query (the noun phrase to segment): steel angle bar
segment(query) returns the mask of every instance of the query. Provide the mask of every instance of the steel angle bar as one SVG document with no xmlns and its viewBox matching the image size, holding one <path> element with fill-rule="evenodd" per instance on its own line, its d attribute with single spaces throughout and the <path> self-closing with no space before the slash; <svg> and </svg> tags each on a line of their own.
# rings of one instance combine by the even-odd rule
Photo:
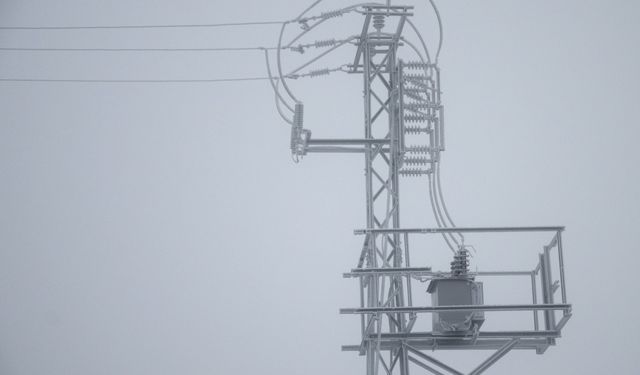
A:
<svg viewBox="0 0 640 375">
<path fill-rule="evenodd" d="M 354 230 L 355 235 L 360 235 L 368 233 L 403 233 L 426 234 L 460 232 L 481 232 L 491 233 L 496 232 L 548 232 L 563 231 L 565 227 L 563 226 L 536 226 L 532 227 L 461 227 L 439 228 L 398 228 L 376 229 L 360 229 Z"/>
<path fill-rule="evenodd" d="M 407 307 L 377 307 L 355 308 L 344 308 L 340 309 L 340 314 L 360 314 L 383 313 L 424 313 L 445 312 L 468 311 L 533 311 L 540 310 L 544 311 L 563 310 L 567 310 L 571 309 L 571 304 L 509 304 L 507 305 L 459 305 L 441 306 Z"/>
<path fill-rule="evenodd" d="M 396 340 L 405 340 L 409 341 L 414 340 L 430 339 L 435 338 L 439 340 L 465 340 L 474 339 L 474 335 L 465 334 L 453 335 L 449 335 L 435 334 L 431 332 L 418 332 L 404 333 L 383 333 L 380 337 L 381 340 L 391 341 Z M 555 338 L 560 337 L 560 330 L 553 330 L 551 331 L 483 331 L 479 332 L 477 337 L 482 338 L 550 338 Z M 375 338 L 373 335 L 369 335 L 368 339 L 378 339 L 376 333 Z"/>
<path fill-rule="evenodd" d="M 564 326 L 568 321 L 571 317 L 573 315 L 569 313 L 565 313 L 558 323 L 556 324 L 555 328 L 558 332 L 561 331 Z"/>
<path fill-rule="evenodd" d="M 479 339 L 474 342 L 466 341 L 440 340 L 435 338 L 433 339 L 417 340 L 411 342 L 411 346 L 419 350 L 445 350 L 449 351 L 466 350 L 498 350 L 513 340 L 511 338 L 507 339 Z M 521 338 L 518 343 L 511 350 L 539 350 L 544 349 L 550 346 L 546 338 L 542 339 L 534 338 Z M 401 341 L 380 341 L 380 345 L 381 351 L 395 350 L 403 345 Z M 359 351 L 359 345 L 343 345 L 341 348 L 342 351 Z"/>
<path fill-rule="evenodd" d="M 391 143 L 389 139 L 336 139 L 319 139 L 309 139 L 306 144 L 313 145 L 353 145 L 380 144 L 387 145 Z"/>
<path fill-rule="evenodd" d="M 351 147 L 331 146 L 312 146 L 305 149 L 306 153 L 363 153 L 367 151 L 366 149 L 362 148 Z"/>
<path fill-rule="evenodd" d="M 367 234 L 365 238 L 359 259 L 357 264 L 357 268 L 359 269 L 363 267 L 365 259 L 366 259 L 367 252 L 370 246 L 370 243 L 369 243 L 371 235 Z"/>
<path fill-rule="evenodd" d="M 389 188 L 389 180 L 385 180 L 374 168 L 372 171 L 375 177 L 377 178 L 384 188 Z"/>
<path fill-rule="evenodd" d="M 383 59 L 377 64 L 375 64 L 370 58 L 369 63 L 370 67 L 374 67 L 375 69 L 372 74 L 369 75 L 369 81 L 373 81 L 373 80 L 376 76 L 381 77 L 380 73 L 382 69 L 386 69 L 388 67 L 384 64 L 386 64 L 391 54 L 390 55 L 391 50 L 389 50 L 385 55 Z"/>
<path fill-rule="evenodd" d="M 475 369 L 468 374 L 471 375 L 478 375 L 486 370 L 497 361 L 509 352 L 514 346 L 518 344 L 519 340 L 518 338 L 512 340 L 497 351 L 493 355 L 488 358 Z"/>
<path fill-rule="evenodd" d="M 391 373 L 388 366 L 387 366 L 386 362 L 382 356 L 382 355 L 379 350 L 377 353 L 379 363 L 381 363 L 386 374 L 391 375 Z"/>
<path fill-rule="evenodd" d="M 382 153 L 379 154 L 381 158 L 385 161 L 388 166 L 392 165 L 391 164 L 391 161 L 387 156 L 386 154 Z"/>
<path fill-rule="evenodd" d="M 379 116 L 385 111 L 386 107 L 382 107 L 382 105 L 376 112 L 373 116 L 371 120 L 372 123 L 376 121 Z"/>
<path fill-rule="evenodd" d="M 458 371 L 438 360 L 434 358 L 423 353 L 407 344 L 403 346 L 410 351 L 410 352 L 424 360 L 425 360 L 455 375 L 464 375 Z"/>
<path fill-rule="evenodd" d="M 415 358 L 411 356 L 408 356 L 408 360 L 412 362 L 422 368 L 436 375 L 446 375 L 429 366 L 423 363 Z"/>
<path fill-rule="evenodd" d="M 381 194 L 386 190 L 388 190 L 387 189 L 384 185 L 380 187 L 373 196 L 373 200 L 376 201 Z"/>
<path fill-rule="evenodd" d="M 366 43 L 369 28 L 371 21 L 372 16 L 370 14 L 366 14 L 362 30 L 359 39 L 359 43 L 356 52 L 353 65 L 354 66 L 353 71 L 355 71 L 355 67 L 359 65 L 360 60 L 363 54 L 363 50 Z"/>
<path fill-rule="evenodd" d="M 399 358 L 403 355 L 403 351 L 401 350 L 397 350 L 395 357 L 393 357 L 392 361 L 389 368 L 392 373 L 393 371 L 393 370 L 398 362 Z"/>
<path fill-rule="evenodd" d="M 560 232 L 559 232 L 554 235 L 549 243 L 546 247 L 547 248 L 554 248 L 558 243 L 558 237 Z"/>
<path fill-rule="evenodd" d="M 377 100 L 381 107 L 389 113 L 390 113 L 389 108 L 388 110 L 388 105 L 390 102 L 390 98 L 389 98 L 383 102 L 377 94 L 372 90 L 370 92 L 373 97 Z M 376 120 L 372 120 L 373 123 Z"/>
<path fill-rule="evenodd" d="M 532 297 L 532 302 L 533 304 L 537 304 L 537 290 L 536 279 L 536 275 L 534 271 L 531 272 L 531 276 Z M 535 331 L 539 331 L 539 322 L 538 313 L 537 311 L 533 311 L 534 327 Z"/>
<path fill-rule="evenodd" d="M 400 276 L 409 275 L 429 275 L 433 273 L 430 267 L 395 267 L 391 268 L 375 268 L 353 269 L 349 273 L 345 273 L 342 275 L 346 278 L 353 277 L 360 277 L 372 275 L 402 275 Z"/>
<path fill-rule="evenodd" d="M 405 23 L 407 19 L 407 17 L 406 16 L 402 16 L 399 21 L 396 28 L 396 31 L 394 37 L 394 39 L 397 43 L 401 38 L 402 32 L 404 28 Z"/>
<path fill-rule="evenodd" d="M 565 274 L 564 259 L 562 243 L 561 232 L 559 232 L 556 234 L 558 249 L 558 257 L 560 273 L 561 292 L 562 302 L 567 304 L 567 298 L 565 280 Z"/>
<path fill-rule="evenodd" d="M 391 84 L 385 79 L 381 72 L 379 72 L 376 74 L 378 78 L 388 90 L 392 90 Z"/>
</svg>

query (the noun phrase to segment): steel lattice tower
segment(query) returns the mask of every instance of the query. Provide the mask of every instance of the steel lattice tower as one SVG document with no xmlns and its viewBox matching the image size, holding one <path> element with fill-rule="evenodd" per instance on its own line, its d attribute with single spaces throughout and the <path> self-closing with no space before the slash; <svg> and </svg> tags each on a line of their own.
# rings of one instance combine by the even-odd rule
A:
<svg viewBox="0 0 640 375">
<path fill-rule="evenodd" d="M 344 351 L 356 351 L 366 358 L 366 375 L 409 374 L 410 363 L 433 374 L 463 374 L 424 351 L 449 350 L 493 350 L 492 354 L 469 374 L 478 375 L 513 349 L 531 349 L 541 354 L 554 344 L 571 315 L 571 305 L 567 302 L 561 234 L 565 228 L 558 226 L 530 227 L 456 227 L 448 214 L 440 188 L 439 175 L 440 154 L 444 149 L 444 113 L 441 101 L 440 72 L 436 62 L 423 58 L 416 47 L 402 35 L 407 24 L 417 32 L 411 21 L 413 6 L 388 5 L 359 5 L 328 13 L 311 27 L 306 22 L 312 19 L 296 19 L 305 29 L 302 35 L 325 20 L 360 7 L 364 20 L 360 35 L 335 44 L 334 49 L 355 39 L 357 47 L 354 60 L 345 71 L 363 76 L 364 118 L 364 138 L 350 139 L 313 139 L 310 131 L 303 128 L 303 104 L 292 95 L 280 71 L 280 81 L 296 103 L 289 107 L 294 115 L 291 124 L 291 148 L 295 161 L 309 153 L 355 153 L 364 155 L 366 219 L 365 228 L 354 232 L 365 237 L 356 267 L 343 275 L 359 281 L 360 307 L 340 309 L 342 314 L 360 315 L 361 340 L 359 344 L 342 346 Z M 464 233 L 500 233 L 549 232 L 554 235 L 537 258 L 538 264 L 530 271 L 469 271 L 469 252 Z M 429 197 L 438 228 L 406 228 L 401 226 L 400 177 L 428 178 Z M 428 266 L 412 267 L 409 246 L 410 235 L 440 234 L 454 255 L 450 271 L 434 271 Z M 477 280 L 485 277 L 526 277 L 531 283 L 531 304 L 484 305 L 483 282 Z M 531 329 L 492 331 L 481 330 L 487 311 L 528 311 L 532 313 Z M 416 278 L 426 278 L 431 282 L 426 290 L 432 297 L 432 306 L 413 306 L 412 281 Z M 400 58 L 400 48 L 408 46 L 417 53 L 421 61 L 407 62 Z M 416 330 L 416 321 L 426 313 L 433 317 L 430 331 Z M 553 281 L 551 253 L 555 250 L 559 280 Z M 272 80 L 277 103 L 286 104 Z M 559 289 L 562 303 L 555 303 L 554 296 Z"/>
</svg>

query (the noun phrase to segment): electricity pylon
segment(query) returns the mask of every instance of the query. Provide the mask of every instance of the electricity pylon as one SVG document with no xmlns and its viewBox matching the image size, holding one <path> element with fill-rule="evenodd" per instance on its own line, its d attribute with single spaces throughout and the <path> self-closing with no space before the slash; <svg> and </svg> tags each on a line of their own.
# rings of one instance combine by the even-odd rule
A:
<svg viewBox="0 0 640 375">
<path fill-rule="evenodd" d="M 442 350 L 494 350 L 493 354 L 471 371 L 471 375 L 479 375 L 513 349 L 533 349 L 540 355 L 559 338 L 563 327 L 571 316 L 571 305 L 567 304 L 561 234 L 565 227 L 521 227 L 461 228 L 454 225 L 444 203 L 439 178 L 440 157 L 445 148 L 443 106 L 441 102 L 440 71 L 436 61 L 431 61 L 425 48 L 425 57 L 403 34 L 407 25 L 417 31 L 411 20 L 413 6 L 387 5 L 358 5 L 364 20 L 360 34 L 341 44 L 354 40 L 357 47 L 353 61 L 344 71 L 363 75 L 364 109 L 363 138 L 339 139 L 313 139 L 310 131 L 303 128 L 303 104 L 292 95 L 286 83 L 278 59 L 279 81 L 274 86 L 277 101 L 287 104 L 278 91 L 279 82 L 296 101 L 292 107 L 291 150 L 296 161 L 310 153 L 355 153 L 364 155 L 366 218 L 365 228 L 355 232 L 365 238 L 356 267 L 343 276 L 359 280 L 360 307 L 339 310 L 344 314 L 360 315 L 360 344 L 343 346 L 344 351 L 356 351 L 366 357 L 366 374 L 409 374 L 410 364 L 434 374 L 463 374 L 426 351 Z M 530 271 L 469 271 L 469 246 L 465 244 L 465 233 L 499 233 L 552 232 L 552 238 L 539 255 L 537 265 Z M 438 228 L 406 228 L 401 225 L 400 182 L 403 177 L 428 178 L 429 197 Z M 440 234 L 453 254 L 450 271 L 434 271 L 428 265 L 412 266 L 409 245 L 410 236 L 419 234 Z M 531 304 L 484 305 L 483 277 L 527 277 L 531 283 Z M 532 329 L 492 331 L 481 330 L 487 311 L 528 311 L 532 313 Z M 417 278 L 431 282 L 426 290 L 431 296 L 431 306 L 413 305 L 412 282 Z M 409 47 L 419 57 L 419 61 L 405 62 L 400 56 L 400 47 Z M 416 330 L 416 321 L 425 314 L 431 314 L 431 329 Z M 559 280 L 553 281 L 551 253 L 556 250 Z M 306 31 L 314 27 L 307 24 L 308 19 L 297 19 Z M 562 303 L 555 303 L 554 296 L 559 289 Z M 341 14 L 334 12 L 319 21 Z M 539 326 L 542 313 L 543 327 Z"/>
</svg>

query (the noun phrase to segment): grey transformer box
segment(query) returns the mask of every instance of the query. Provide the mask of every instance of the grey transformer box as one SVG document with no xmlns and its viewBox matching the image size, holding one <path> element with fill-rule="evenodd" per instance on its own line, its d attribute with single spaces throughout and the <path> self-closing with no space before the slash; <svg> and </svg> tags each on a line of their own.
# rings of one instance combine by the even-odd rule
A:
<svg viewBox="0 0 640 375">
<path fill-rule="evenodd" d="M 449 277 L 445 278 L 432 279 L 428 287 L 427 292 L 431 294 L 432 306 L 483 305 L 483 284 L 467 277 Z M 449 312 L 439 312 L 433 313 L 432 317 L 433 333 L 445 335 L 452 334 L 464 334 L 477 332 L 484 321 L 484 311 L 451 311 Z"/>
</svg>

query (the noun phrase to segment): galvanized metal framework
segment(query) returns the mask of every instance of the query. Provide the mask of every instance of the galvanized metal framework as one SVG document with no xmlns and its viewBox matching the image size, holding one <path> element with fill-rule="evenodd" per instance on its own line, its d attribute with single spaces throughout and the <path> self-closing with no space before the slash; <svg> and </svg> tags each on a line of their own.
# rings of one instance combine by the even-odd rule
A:
<svg viewBox="0 0 640 375">
<path fill-rule="evenodd" d="M 559 338 L 563 327 L 571 317 L 571 305 L 567 303 L 562 242 L 563 227 L 509 227 L 467 228 L 453 227 L 440 192 L 440 197 L 432 192 L 430 198 L 438 228 L 409 229 L 401 227 L 400 185 L 401 177 L 427 177 L 433 190 L 439 189 L 438 165 L 444 146 L 444 115 L 441 101 L 440 72 L 436 64 L 430 61 L 406 62 L 399 58 L 399 48 L 407 46 L 417 50 L 402 34 L 412 15 L 413 6 L 387 5 L 362 5 L 364 21 L 353 63 L 349 65 L 349 73 L 363 75 L 364 93 L 364 136 L 360 139 L 313 139 L 310 132 L 302 127 L 302 103 L 296 102 L 292 124 L 291 149 L 296 159 L 310 153 L 364 153 L 365 176 L 366 228 L 355 233 L 364 236 L 362 249 L 355 268 L 343 276 L 359 281 L 360 302 L 358 307 L 340 309 L 341 314 L 355 314 L 360 316 L 361 339 L 359 343 L 342 347 L 346 351 L 355 351 L 366 357 L 366 374 L 410 374 L 410 363 L 433 374 L 463 374 L 452 366 L 444 363 L 424 351 L 451 350 L 493 350 L 492 354 L 469 374 L 476 375 L 483 372 L 511 350 L 534 350 L 540 355 Z M 553 236 L 539 255 L 539 263 L 528 271 L 488 271 L 468 273 L 464 271 L 434 271 L 427 265 L 412 266 L 409 246 L 411 235 L 442 235 L 459 260 L 465 255 L 464 233 L 506 233 L 548 232 Z M 531 282 L 531 303 L 498 305 L 464 304 L 428 306 L 413 303 L 412 282 L 417 278 L 455 278 L 461 275 L 475 285 L 475 279 L 525 277 Z M 452 312 L 467 312 L 470 319 L 479 313 L 496 311 L 531 311 L 531 329 L 515 331 L 485 331 L 476 326 L 473 330 L 448 332 L 416 330 L 416 321 L 424 315 Z M 553 280 L 552 255 L 557 258 L 559 280 Z M 557 303 L 555 296 L 558 290 L 562 293 Z"/>
</svg>

